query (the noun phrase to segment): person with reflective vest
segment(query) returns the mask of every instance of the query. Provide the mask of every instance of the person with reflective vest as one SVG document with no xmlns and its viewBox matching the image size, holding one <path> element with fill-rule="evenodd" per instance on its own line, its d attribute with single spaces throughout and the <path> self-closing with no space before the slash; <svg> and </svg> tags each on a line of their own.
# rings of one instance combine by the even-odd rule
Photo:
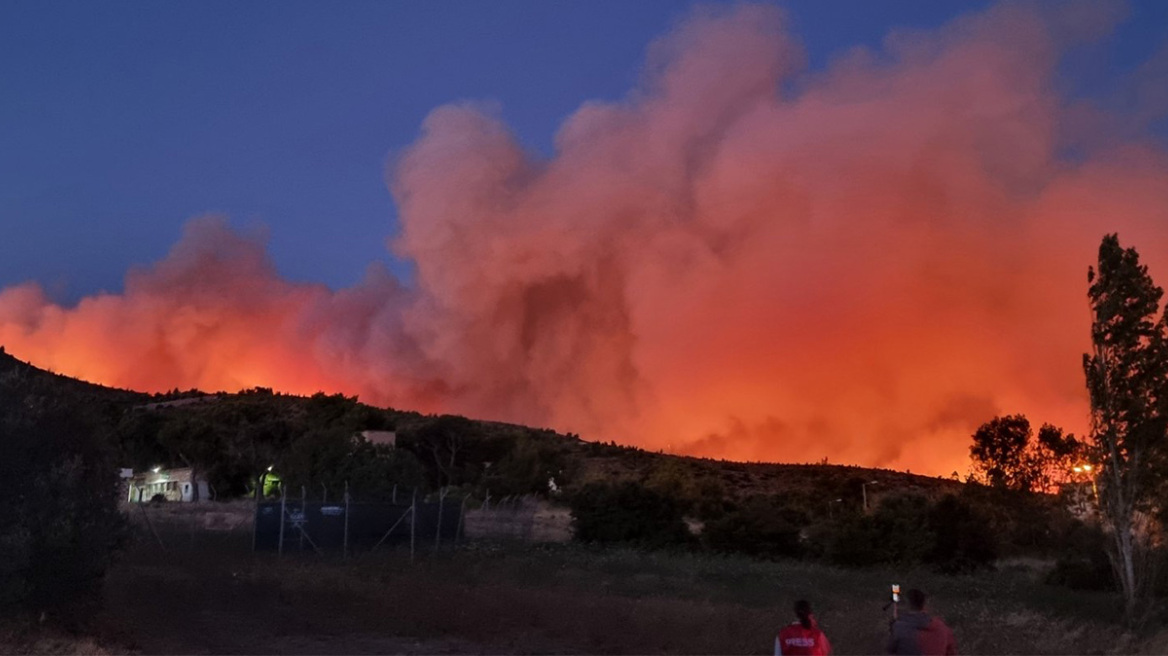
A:
<svg viewBox="0 0 1168 656">
<path fill-rule="evenodd" d="M 812 613 L 810 603 L 804 599 L 795 602 L 794 609 L 797 620 L 789 625 L 782 628 L 775 639 L 774 648 L 774 656 L 829 656 L 831 652 L 831 646 L 825 634 L 820 630 Z"/>
</svg>

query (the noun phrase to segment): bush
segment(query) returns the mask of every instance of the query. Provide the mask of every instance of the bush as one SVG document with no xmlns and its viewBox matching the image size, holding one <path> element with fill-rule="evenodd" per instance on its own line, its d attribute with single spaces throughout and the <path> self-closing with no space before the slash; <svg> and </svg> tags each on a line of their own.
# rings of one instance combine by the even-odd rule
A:
<svg viewBox="0 0 1168 656">
<path fill-rule="evenodd" d="M 801 531 L 809 522 L 806 514 L 787 505 L 778 497 L 757 496 L 749 498 L 741 504 L 717 518 L 706 523 L 703 536 L 707 545 L 714 550 L 724 552 L 739 552 L 766 558 L 795 557 L 803 556 L 804 548 L 801 539 Z"/>
<path fill-rule="evenodd" d="M 95 610 L 100 600 L 101 583 L 112 555 L 124 536 L 125 522 L 117 507 L 120 494 L 116 469 L 104 441 L 83 417 L 86 408 L 0 386 L 0 500 L 0 610 L 7 614 L 48 612 L 68 622 L 79 620 Z"/>
<path fill-rule="evenodd" d="M 996 538 L 997 547 L 1001 555 L 1025 555 L 1039 557 L 1055 556 L 1063 549 L 1067 532 L 1075 521 L 1072 514 L 1068 511 L 1066 499 L 1040 494 L 997 489 L 975 484 L 968 484 L 961 491 L 959 499 L 970 506 Z"/>
<path fill-rule="evenodd" d="M 290 496 L 298 496 L 302 486 L 313 496 L 324 486 L 333 498 L 340 499 L 347 484 L 353 499 L 365 502 L 390 500 L 396 485 L 400 496 L 415 488 L 425 489 L 425 469 L 412 452 L 383 445 L 375 445 L 360 437 L 355 437 L 348 428 L 311 430 L 295 441 L 286 456 L 280 459 L 278 472 Z"/>
<path fill-rule="evenodd" d="M 887 562 L 887 557 L 881 544 L 880 534 L 871 517 L 861 515 L 847 517 L 829 526 L 822 534 L 824 559 L 833 564 L 848 567 L 862 567 Z"/>
<path fill-rule="evenodd" d="M 506 453 L 489 467 L 479 479 L 478 484 L 484 491 L 489 490 L 494 497 L 530 494 L 549 494 L 549 480 L 554 480 L 559 489 L 571 482 L 574 463 L 559 437 L 548 437 L 524 431 L 518 434 L 511 440 Z"/>
<path fill-rule="evenodd" d="M 1117 590 L 1113 569 L 1106 551 L 1106 535 L 1098 525 L 1079 522 L 1064 537 L 1064 542 L 1052 570 L 1045 579 L 1046 583 L 1063 586 L 1077 590 L 1112 591 Z"/>
<path fill-rule="evenodd" d="M 674 459 L 665 459 L 654 464 L 645 479 L 645 486 L 662 495 L 672 498 L 682 507 L 683 513 L 707 520 L 719 518 L 725 511 L 726 490 L 721 481 L 696 467 L 693 463 Z"/>
<path fill-rule="evenodd" d="M 966 573 L 992 565 L 998 555 L 996 538 L 984 517 L 969 504 L 953 495 L 946 495 L 930 509 L 927 523 L 933 536 L 933 544 L 925 560 L 941 571 L 948 573 Z"/>
<path fill-rule="evenodd" d="M 659 547 L 688 543 L 691 539 L 680 506 L 676 501 L 633 482 L 616 483 L 592 483 L 580 489 L 569 498 L 576 540 L 587 542 L 622 542 L 647 547 Z"/>
<path fill-rule="evenodd" d="M 912 564 L 923 561 L 933 547 L 934 535 L 928 524 L 929 503 L 927 498 L 912 494 L 885 497 L 872 515 L 847 516 L 833 525 L 826 535 L 825 556 L 827 560 L 839 565 L 855 567 L 892 563 Z"/>
<path fill-rule="evenodd" d="M 1113 570 L 1105 554 L 1101 553 L 1096 557 L 1082 557 L 1068 556 L 1060 557 L 1056 562 L 1054 567 L 1045 578 L 1045 583 L 1063 586 L 1073 590 L 1116 591 Z"/>
</svg>

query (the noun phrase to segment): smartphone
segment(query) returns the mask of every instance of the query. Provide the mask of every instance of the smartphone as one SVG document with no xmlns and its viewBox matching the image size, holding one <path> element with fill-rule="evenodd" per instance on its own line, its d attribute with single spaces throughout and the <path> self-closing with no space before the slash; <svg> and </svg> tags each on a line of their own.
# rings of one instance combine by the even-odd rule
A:
<svg viewBox="0 0 1168 656">
<path fill-rule="evenodd" d="M 900 600 L 900 584 L 892 584 L 891 587 L 892 601 L 897 604 Z"/>
</svg>

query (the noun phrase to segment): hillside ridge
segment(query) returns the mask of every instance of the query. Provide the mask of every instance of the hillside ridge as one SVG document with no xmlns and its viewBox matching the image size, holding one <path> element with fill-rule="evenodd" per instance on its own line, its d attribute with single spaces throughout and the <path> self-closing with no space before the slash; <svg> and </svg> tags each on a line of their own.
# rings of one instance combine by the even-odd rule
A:
<svg viewBox="0 0 1168 656">
<path fill-rule="evenodd" d="M 732 497 L 792 493 L 820 495 L 834 499 L 860 495 L 864 487 L 875 497 L 892 490 L 912 489 L 932 495 L 959 490 L 964 484 L 957 480 L 886 469 L 843 464 L 809 463 L 747 462 L 698 457 L 647 450 L 639 447 L 585 440 L 573 434 L 503 422 L 462 418 L 464 427 L 479 434 L 512 441 L 535 440 L 547 446 L 550 439 L 555 450 L 572 462 L 576 481 L 581 485 L 596 481 L 676 479 L 716 480 L 725 495 Z M 383 418 L 377 420 L 407 433 L 418 431 L 441 417 L 361 404 L 358 399 L 320 393 L 312 397 L 275 393 L 262 387 L 233 393 L 190 390 L 153 394 L 105 386 L 42 369 L 11 354 L 0 344 L 0 377 L 23 377 L 38 384 L 67 390 L 71 398 L 83 397 L 113 404 L 125 410 L 148 407 L 170 400 L 216 396 L 235 403 L 279 405 L 301 408 L 319 397 L 344 401 Z M 223 421 L 224 403 L 164 406 L 167 416 L 194 417 L 212 423 Z"/>
</svg>

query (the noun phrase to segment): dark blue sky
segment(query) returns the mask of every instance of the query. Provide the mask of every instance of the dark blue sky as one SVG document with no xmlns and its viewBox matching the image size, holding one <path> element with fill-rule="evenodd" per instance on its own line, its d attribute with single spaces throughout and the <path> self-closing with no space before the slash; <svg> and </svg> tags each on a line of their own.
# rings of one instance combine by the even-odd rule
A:
<svg viewBox="0 0 1168 656">
<path fill-rule="evenodd" d="M 412 142 L 425 115 L 437 105 L 468 98 L 499 101 L 504 118 L 531 149 L 547 153 L 557 125 L 585 99 L 621 97 L 636 81 L 645 46 L 686 13 L 692 3 L 660 0 L 564 2 L 101 2 L 6 2 L 0 4 L 0 251 L 0 287 L 31 279 L 41 281 L 55 298 L 66 302 L 101 289 L 117 291 L 127 266 L 158 260 L 178 237 L 187 218 L 209 212 L 227 213 L 236 225 L 264 224 L 270 229 L 272 254 L 282 274 L 341 287 L 357 280 L 371 260 L 390 261 L 384 244 L 394 225 L 394 209 L 383 179 L 386 158 Z M 923 0 L 841 0 L 784 3 L 816 69 L 852 45 L 877 46 L 891 27 L 933 27 L 990 3 Z M 1065 84 L 1076 94 L 1106 96 L 1122 74 L 1135 68 L 1168 39 L 1168 1 L 1133 2 L 1129 18 L 1108 42 L 1083 49 L 1068 59 Z"/>
</svg>

